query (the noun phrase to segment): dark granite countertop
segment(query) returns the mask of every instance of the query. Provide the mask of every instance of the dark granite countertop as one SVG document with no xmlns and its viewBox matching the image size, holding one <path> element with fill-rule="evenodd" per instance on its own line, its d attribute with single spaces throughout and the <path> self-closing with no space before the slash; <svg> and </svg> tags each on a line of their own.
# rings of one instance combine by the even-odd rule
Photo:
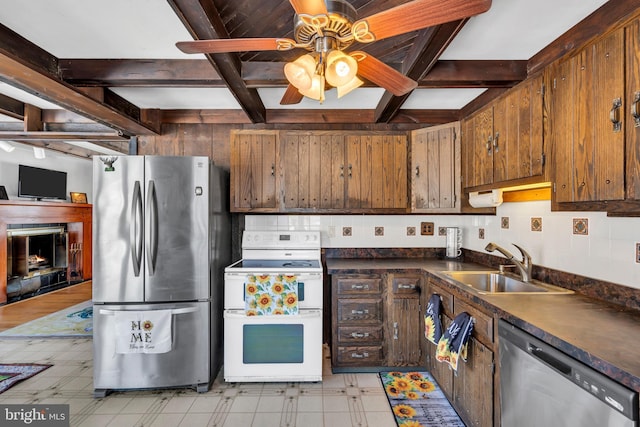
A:
<svg viewBox="0 0 640 427">
<path fill-rule="evenodd" d="M 455 270 L 487 270 L 491 268 L 476 263 L 420 258 L 394 259 L 336 259 L 326 258 L 327 274 L 374 273 L 381 271 L 402 272 L 414 269 L 430 273 L 439 284 L 457 292 L 464 292 L 473 302 L 575 358 L 634 390 L 640 391 L 640 313 L 635 310 L 607 303 L 580 294 L 540 295 L 507 294 L 493 295 L 481 294 L 471 291 L 439 272 Z M 551 284 L 561 286 L 561 282 Z"/>
</svg>

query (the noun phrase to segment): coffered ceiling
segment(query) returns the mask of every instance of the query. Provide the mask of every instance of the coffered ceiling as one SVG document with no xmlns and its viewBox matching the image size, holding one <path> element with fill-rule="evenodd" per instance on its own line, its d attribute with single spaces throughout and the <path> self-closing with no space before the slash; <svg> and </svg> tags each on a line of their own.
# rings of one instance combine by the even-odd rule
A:
<svg viewBox="0 0 640 427">
<path fill-rule="evenodd" d="M 623 13 L 636 0 L 494 0 L 487 13 L 366 44 L 357 43 L 348 50 L 362 50 L 418 82 L 418 87 L 405 96 L 397 97 L 369 82 L 339 100 L 331 89 L 323 103 L 306 98 L 294 105 L 279 104 L 288 84 L 283 72 L 283 65 L 306 52 L 302 50 L 228 53 L 211 55 L 184 55 L 174 44 L 179 41 L 215 38 L 293 37 L 294 11 L 289 0 L 0 0 L 0 140 L 17 141 L 85 157 L 104 151 L 126 152 L 130 136 L 161 133 L 162 122 L 175 121 L 222 123 L 418 123 L 426 126 L 458 119 L 463 111 L 494 97 L 545 65 L 544 49 L 556 42 L 556 52 L 572 48 L 569 43 L 556 40 L 591 13 Z M 408 0 L 349 0 L 361 18 L 403 4 Z"/>
</svg>

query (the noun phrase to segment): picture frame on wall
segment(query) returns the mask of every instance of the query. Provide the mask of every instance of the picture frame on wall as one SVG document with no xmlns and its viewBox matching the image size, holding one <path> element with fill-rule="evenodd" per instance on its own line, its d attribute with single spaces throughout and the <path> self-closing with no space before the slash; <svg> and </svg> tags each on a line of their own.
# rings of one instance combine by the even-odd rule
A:
<svg viewBox="0 0 640 427">
<path fill-rule="evenodd" d="M 9 199 L 5 186 L 0 186 L 0 200 L 9 200 Z"/>
<path fill-rule="evenodd" d="M 73 203 L 77 203 L 86 204 L 87 202 L 87 197 L 86 193 L 76 192 L 70 192 L 70 196 L 72 204 Z"/>
</svg>

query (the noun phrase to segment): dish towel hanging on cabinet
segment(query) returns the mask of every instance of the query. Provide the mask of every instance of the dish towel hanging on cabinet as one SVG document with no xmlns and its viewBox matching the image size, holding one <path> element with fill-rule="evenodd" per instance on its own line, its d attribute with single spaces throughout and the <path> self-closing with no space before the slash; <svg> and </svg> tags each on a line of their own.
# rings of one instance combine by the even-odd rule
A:
<svg viewBox="0 0 640 427">
<path fill-rule="evenodd" d="M 295 315 L 299 313 L 298 302 L 298 281 L 296 275 L 287 275 L 278 274 L 274 275 L 247 275 L 245 282 L 245 314 L 249 316 L 262 315 Z"/>
<path fill-rule="evenodd" d="M 457 371 L 458 363 L 461 357 L 465 362 L 467 358 L 467 347 L 468 341 L 473 329 L 474 319 L 466 312 L 462 312 L 455 318 L 440 339 L 437 346 L 436 355 L 436 359 L 441 362 L 447 362 L 453 369 Z"/>
<path fill-rule="evenodd" d="M 431 342 L 437 345 L 442 335 L 442 326 L 440 314 L 441 312 L 441 298 L 439 294 L 432 294 L 428 303 L 424 317 L 425 331 L 425 338 Z"/>
</svg>

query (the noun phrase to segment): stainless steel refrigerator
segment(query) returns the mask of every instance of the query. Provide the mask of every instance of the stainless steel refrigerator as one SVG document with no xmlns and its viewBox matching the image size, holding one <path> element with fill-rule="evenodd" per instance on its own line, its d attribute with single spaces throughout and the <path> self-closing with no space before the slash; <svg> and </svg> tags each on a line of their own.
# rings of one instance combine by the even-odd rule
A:
<svg viewBox="0 0 640 427">
<path fill-rule="evenodd" d="M 199 392 L 206 392 L 219 370 L 222 362 L 222 296 L 224 267 L 230 263 L 231 244 L 228 202 L 228 174 L 212 164 L 206 157 L 125 156 L 97 157 L 93 158 L 93 240 L 94 366 L 94 396 L 102 397 L 112 390 L 193 386 Z"/>
</svg>

